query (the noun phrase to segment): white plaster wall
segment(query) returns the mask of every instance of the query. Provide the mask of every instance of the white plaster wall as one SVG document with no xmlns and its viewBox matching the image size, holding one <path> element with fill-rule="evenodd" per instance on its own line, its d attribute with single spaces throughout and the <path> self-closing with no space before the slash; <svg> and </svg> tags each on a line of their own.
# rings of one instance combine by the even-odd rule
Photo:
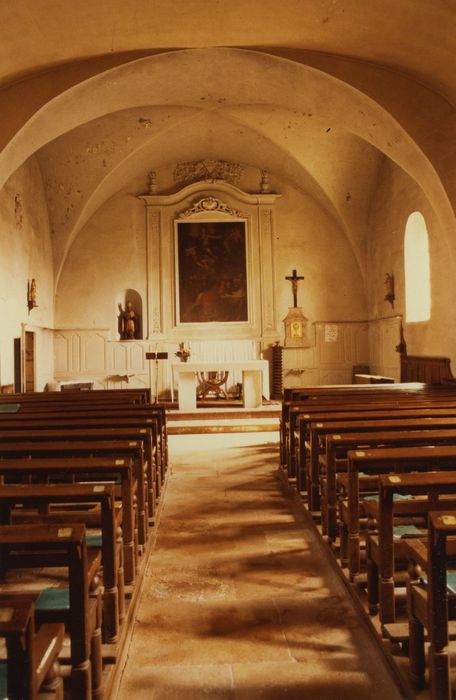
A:
<svg viewBox="0 0 456 700">
<path fill-rule="evenodd" d="M 369 274 L 367 282 L 370 319 L 376 319 L 391 315 L 403 315 L 405 321 L 404 274 L 403 256 L 405 227 L 409 214 L 419 210 L 425 218 L 429 235 L 431 270 L 432 309 L 430 322 L 404 323 L 404 333 L 409 354 L 449 356 L 453 361 L 453 369 L 456 373 L 456 312 L 455 308 L 456 282 L 452 257 L 456 244 L 456 229 L 453 238 L 448 241 L 442 234 L 442 225 L 422 191 L 408 175 L 385 160 L 379 179 L 376 193 L 372 201 L 368 237 L 368 264 Z M 384 299 L 385 293 L 383 283 L 387 272 L 395 274 L 395 297 L 394 310 Z"/>
<path fill-rule="evenodd" d="M 306 278 L 298 286 L 298 305 L 302 307 L 304 315 L 312 322 L 321 321 L 358 321 L 367 319 L 367 306 L 364 288 L 364 278 L 346 234 L 336 220 L 304 192 L 299 191 L 286 183 L 280 183 L 280 190 L 283 196 L 278 202 L 276 208 L 276 266 L 278 297 L 278 319 L 283 319 L 293 302 L 291 284 L 284 279 L 295 269 Z M 280 330 L 283 337 L 283 323 Z"/>
<path fill-rule="evenodd" d="M 117 319 L 118 311 L 116 303 L 119 293 L 127 289 L 134 289 L 141 295 L 145 309 L 146 289 L 146 261 L 145 216 L 144 205 L 133 194 L 124 191 L 107 201 L 89 221 L 73 244 L 57 288 L 56 297 L 56 328 L 79 328 L 83 329 L 98 328 L 110 329 L 112 339 L 117 341 Z"/>
<path fill-rule="evenodd" d="M 23 324 L 28 324 L 36 334 L 36 371 L 37 389 L 41 389 L 52 377 L 52 352 L 44 328 L 53 328 L 53 294 L 54 280 L 48 215 L 40 170 L 36 159 L 32 157 L 12 176 L 0 192 L 0 314 L 1 322 L 0 345 L 0 384 L 11 384 L 14 378 L 13 347 L 14 339 L 22 336 Z M 32 278 L 36 278 L 38 307 L 27 313 L 27 283 Z"/>
<path fill-rule="evenodd" d="M 292 303 L 291 284 L 284 279 L 295 268 L 306 277 L 300 286 L 298 301 L 310 321 L 351 321 L 366 320 L 367 311 L 363 277 L 347 236 L 335 220 L 310 196 L 286 183 L 274 181 L 274 185 L 282 195 L 276 206 L 274 248 L 278 314 L 278 337 L 283 337 L 283 319 Z M 128 288 L 136 289 L 142 296 L 145 310 L 146 282 L 145 212 L 144 204 L 131 193 L 141 191 L 141 183 L 132 183 L 128 190 L 120 192 L 103 205 L 86 225 L 72 246 L 57 288 L 56 301 L 56 328 L 112 328 L 112 339 L 116 339 L 116 317 L 115 298 L 118 291 Z M 164 327 L 172 327 L 172 319 L 165 319 Z M 167 299 L 163 309 L 171 310 Z"/>
</svg>

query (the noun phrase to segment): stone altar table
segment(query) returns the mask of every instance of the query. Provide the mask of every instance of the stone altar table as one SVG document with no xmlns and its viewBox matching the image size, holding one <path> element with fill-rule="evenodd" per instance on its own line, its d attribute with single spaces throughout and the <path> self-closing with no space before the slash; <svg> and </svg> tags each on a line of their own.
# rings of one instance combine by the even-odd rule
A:
<svg viewBox="0 0 456 700">
<path fill-rule="evenodd" d="M 173 388 L 175 378 L 177 377 L 179 397 L 179 410 L 196 410 L 196 390 L 197 386 L 196 377 L 198 372 L 224 371 L 237 370 L 242 371 L 243 399 L 243 408 L 255 408 L 262 405 L 262 395 L 269 400 L 269 363 L 265 360 L 244 360 L 240 361 L 224 361 L 180 362 L 171 364 L 173 377 Z"/>
</svg>

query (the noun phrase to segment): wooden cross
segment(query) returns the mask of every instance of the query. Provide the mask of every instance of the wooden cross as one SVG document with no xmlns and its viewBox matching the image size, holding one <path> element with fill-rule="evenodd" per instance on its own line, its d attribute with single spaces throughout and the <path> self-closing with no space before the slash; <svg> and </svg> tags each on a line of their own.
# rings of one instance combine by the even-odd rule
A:
<svg viewBox="0 0 456 700">
<path fill-rule="evenodd" d="M 287 276 L 285 279 L 291 282 L 292 286 L 294 306 L 295 309 L 298 306 L 297 301 L 298 283 L 300 280 L 304 280 L 304 276 L 298 276 L 297 273 L 296 269 L 293 270 L 293 275 L 291 276 Z"/>
</svg>

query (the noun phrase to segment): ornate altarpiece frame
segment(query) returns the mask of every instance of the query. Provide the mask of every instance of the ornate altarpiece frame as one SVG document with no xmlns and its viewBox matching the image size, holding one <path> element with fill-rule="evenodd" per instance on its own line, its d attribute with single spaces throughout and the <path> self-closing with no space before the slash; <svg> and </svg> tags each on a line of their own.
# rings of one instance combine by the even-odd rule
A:
<svg viewBox="0 0 456 700">
<path fill-rule="evenodd" d="M 276 339 L 279 332 L 276 308 L 276 290 L 274 260 L 274 207 L 279 195 L 268 193 L 250 194 L 225 181 L 218 180 L 193 183 L 170 195 L 153 194 L 140 196 L 146 208 L 147 268 L 147 294 L 144 330 L 149 340 L 175 340 L 184 338 L 201 337 L 205 330 L 223 337 Z M 198 223 L 226 223 L 245 222 L 248 313 L 247 320 L 237 322 L 189 323 L 181 322 L 177 297 L 178 287 L 177 239 L 176 232 L 179 222 Z"/>
</svg>

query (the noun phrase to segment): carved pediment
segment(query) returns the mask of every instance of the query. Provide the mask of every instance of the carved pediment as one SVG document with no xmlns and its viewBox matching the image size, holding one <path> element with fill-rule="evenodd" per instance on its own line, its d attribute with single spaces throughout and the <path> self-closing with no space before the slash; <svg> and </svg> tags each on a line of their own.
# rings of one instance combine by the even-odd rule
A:
<svg viewBox="0 0 456 700">
<path fill-rule="evenodd" d="M 174 173 L 174 178 L 175 182 L 184 183 L 190 183 L 200 181 L 211 181 L 222 180 L 230 183 L 236 185 L 239 181 L 245 169 L 243 165 L 231 161 L 211 159 L 203 159 L 205 160 L 191 161 L 180 163 L 176 166 Z"/>
<path fill-rule="evenodd" d="M 245 218 L 243 214 L 238 210 L 233 208 L 218 198 L 211 196 L 206 196 L 195 202 L 192 207 L 189 208 L 179 214 L 179 218 L 185 218 L 202 213 L 223 213 L 238 218 Z"/>
</svg>

